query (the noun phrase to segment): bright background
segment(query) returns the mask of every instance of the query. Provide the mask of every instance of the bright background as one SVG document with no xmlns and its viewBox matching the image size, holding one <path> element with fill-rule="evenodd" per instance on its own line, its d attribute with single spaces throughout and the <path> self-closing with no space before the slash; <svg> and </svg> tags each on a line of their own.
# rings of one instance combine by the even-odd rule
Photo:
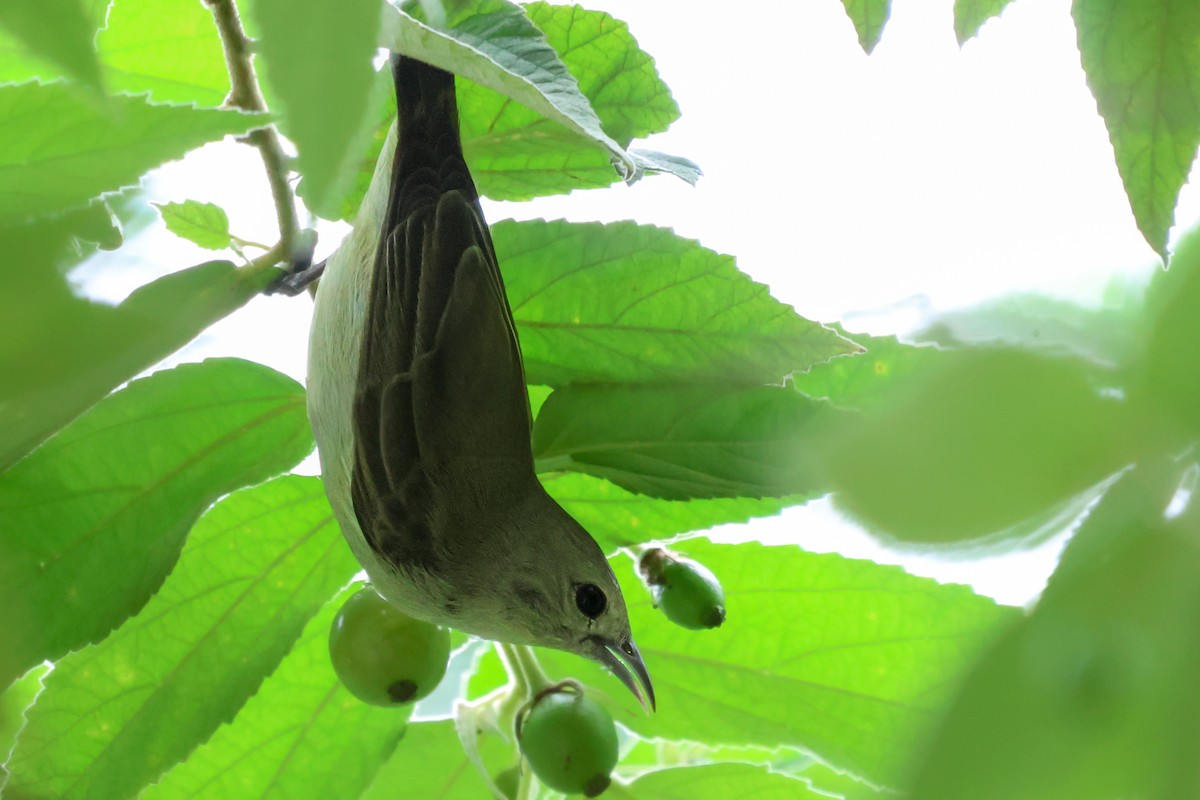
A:
<svg viewBox="0 0 1200 800">
<path fill-rule="evenodd" d="M 778 0 L 747 5 L 679 0 L 587 0 L 623 20 L 656 64 L 684 113 L 670 131 L 651 138 L 644 146 L 689 157 L 706 172 L 696 189 L 670 177 L 520 204 L 484 202 L 489 219 L 635 220 L 667 227 L 738 259 L 739 266 L 806 317 L 876 334 L 912 332 L 932 315 L 1016 291 L 1036 291 L 1088 303 L 1098 303 L 1110 282 L 1143 282 L 1160 263 L 1137 230 L 1113 161 L 1111 146 L 1080 66 L 1069 0 L 1017 0 L 960 50 L 953 34 L 952 0 L 894 0 L 891 19 L 873 56 L 864 55 L 839 0 Z M 745 526 L 728 526 L 716 536 L 796 542 L 810 549 L 903 564 L 914 573 L 970 584 L 1006 602 L 1024 603 L 1036 595 L 1054 565 L 1062 537 L 1028 552 L 964 561 L 934 554 L 892 551 L 840 517 L 824 500 Z M 225 142 L 157 171 L 145 184 L 152 201 L 210 200 L 228 210 L 234 234 L 253 241 L 274 242 L 274 213 L 256 150 Z M 215 326 L 168 363 L 237 354 L 304 379 L 311 300 L 262 297 Z M 100 255 L 74 276 L 90 295 L 115 302 L 149 279 L 216 256 L 175 238 L 157 220 L 115 256 Z M 1200 220 L 1200 196 L 1190 183 L 1181 197 L 1176 235 Z M 318 258 L 331 251 L 347 227 L 322 226 Z"/>
</svg>

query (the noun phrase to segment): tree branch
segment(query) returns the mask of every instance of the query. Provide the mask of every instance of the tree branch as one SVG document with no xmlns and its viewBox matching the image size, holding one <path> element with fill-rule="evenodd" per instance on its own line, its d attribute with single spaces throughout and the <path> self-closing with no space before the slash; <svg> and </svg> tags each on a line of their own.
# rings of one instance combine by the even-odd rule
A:
<svg viewBox="0 0 1200 800">
<path fill-rule="evenodd" d="M 231 92 L 224 103 L 228 106 L 254 112 L 266 111 L 266 107 L 251 60 L 250 45 L 241 22 L 234 0 L 204 0 L 210 6 L 222 41 L 227 68 L 231 81 Z M 288 179 L 287 156 L 283 151 L 279 136 L 273 125 L 248 134 L 245 140 L 260 151 L 276 210 L 280 242 L 267 254 L 279 260 L 290 259 L 295 249 L 299 226 L 297 221 L 294 198 Z M 259 257 L 254 263 L 262 262 L 265 257 Z"/>
</svg>

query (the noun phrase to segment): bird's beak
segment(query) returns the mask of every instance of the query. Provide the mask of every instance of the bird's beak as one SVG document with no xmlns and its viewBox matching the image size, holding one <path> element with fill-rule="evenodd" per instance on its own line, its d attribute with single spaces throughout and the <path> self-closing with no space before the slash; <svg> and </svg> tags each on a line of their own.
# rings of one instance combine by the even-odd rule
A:
<svg viewBox="0 0 1200 800">
<path fill-rule="evenodd" d="M 593 657 L 615 674 L 635 696 L 647 711 L 655 711 L 655 696 L 651 680 L 637 647 L 631 638 L 618 641 L 593 636 L 591 640 L 595 647 Z"/>
</svg>

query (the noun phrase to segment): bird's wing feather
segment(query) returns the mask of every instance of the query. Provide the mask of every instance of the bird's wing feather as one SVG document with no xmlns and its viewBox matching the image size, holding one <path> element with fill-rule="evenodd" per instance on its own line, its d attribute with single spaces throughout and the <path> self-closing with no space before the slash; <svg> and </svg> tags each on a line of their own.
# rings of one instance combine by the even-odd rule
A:
<svg viewBox="0 0 1200 800">
<path fill-rule="evenodd" d="M 491 240 L 459 142 L 453 75 L 403 57 L 395 65 L 400 123 L 388 209 L 373 269 L 354 409 L 355 457 L 351 488 L 355 512 L 365 537 L 375 551 L 398 566 L 412 568 L 432 560 L 448 510 L 458 517 L 480 503 L 492 502 L 533 477 L 529 409 L 518 344 Z"/>
</svg>

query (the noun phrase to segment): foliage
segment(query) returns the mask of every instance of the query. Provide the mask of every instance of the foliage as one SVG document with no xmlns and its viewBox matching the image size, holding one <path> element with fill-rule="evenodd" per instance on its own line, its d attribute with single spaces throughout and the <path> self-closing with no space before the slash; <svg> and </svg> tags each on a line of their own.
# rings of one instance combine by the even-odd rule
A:
<svg viewBox="0 0 1200 800">
<path fill-rule="evenodd" d="M 459 724 L 362 704 L 340 685 L 328 659 L 327 632 L 357 570 L 316 479 L 287 474 L 313 449 L 300 385 L 263 365 L 223 358 L 137 376 L 264 289 L 300 243 L 291 186 L 326 220 L 353 216 L 393 115 L 386 78 L 371 68 L 376 45 L 397 49 L 457 72 L 465 151 L 484 194 L 526 200 L 666 172 L 694 181 L 694 163 L 632 146 L 680 116 L 669 91 L 623 21 L 579 6 L 477 0 L 401 8 L 363 0 L 300 14 L 277 0 L 206 3 L 141 0 L 10 0 L 0 11 L 0 321 L 0 412 L 0 749 L 6 797 L 479 798 L 518 755 L 504 712 L 511 672 L 582 680 L 623 729 L 613 793 L 625 797 L 912 798 L 1167 797 L 1196 795 L 1198 557 L 1195 448 L 1200 419 L 1194 327 L 1200 308 L 1200 233 L 1187 237 L 1141 301 L 1095 311 L 1023 296 L 934 321 L 921 345 L 853 334 L 805 319 L 739 270 L 734 259 L 664 230 L 634 223 L 500 222 L 493 229 L 534 397 L 536 464 L 546 489 L 591 530 L 611 557 L 658 694 L 659 712 L 649 717 L 599 667 L 558 651 L 459 658 Z M 670 545 L 720 578 L 728 619 L 716 630 L 681 630 L 655 609 L 626 551 L 827 496 L 882 536 L 921 545 L 989 541 L 1017 548 L 1033 530 L 1079 527 L 1042 599 L 1029 615 L 893 567 L 785 546 L 686 539 Z M 1164 257 L 1176 201 L 1200 141 L 1200 12 L 1190 3 L 1074 0 L 1080 52 L 1139 230 Z M 223 208 L 190 200 L 159 207 L 170 231 L 229 256 L 148 283 L 115 308 L 78 297 L 64 276 L 100 248 L 123 251 L 120 208 L 145 205 L 135 189 L 148 170 L 231 134 L 260 148 L 279 208 L 281 240 L 249 262 Z M 866 51 L 885 35 L 887 0 L 842 0 Z M 965 42 L 1008 0 L 957 0 L 954 33 Z M 253 37 L 263 84 L 252 77 L 242 25 Z M 521 798 L 551 794 L 522 773 Z M 296 146 L 296 160 L 284 159 L 278 130 Z"/>
</svg>

